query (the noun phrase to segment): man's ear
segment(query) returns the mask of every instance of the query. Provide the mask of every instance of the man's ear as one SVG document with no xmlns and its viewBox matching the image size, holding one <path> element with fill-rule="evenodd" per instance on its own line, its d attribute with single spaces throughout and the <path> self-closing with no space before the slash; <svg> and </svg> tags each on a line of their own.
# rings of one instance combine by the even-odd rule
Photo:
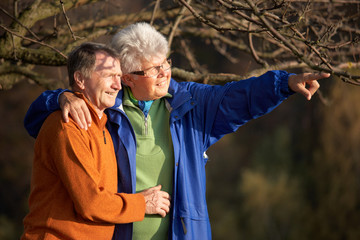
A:
<svg viewBox="0 0 360 240">
<path fill-rule="evenodd" d="M 131 88 L 134 87 L 134 83 L 133 78 L 128 74 L 124 74 L 126 75 L 123 75 L 121 79 L 122 79 L 122 83 L 127 86 Z"/>
<path fill-rule="evenodd" d="M 78 87 L 79 88 L 83 90 L 85 88 L 84 83 L 85 80 L 83 75 L 82 75 L 80 71 L 76 71 L 74 74 L 74 78 L 75 82 Z"/>
</svg>

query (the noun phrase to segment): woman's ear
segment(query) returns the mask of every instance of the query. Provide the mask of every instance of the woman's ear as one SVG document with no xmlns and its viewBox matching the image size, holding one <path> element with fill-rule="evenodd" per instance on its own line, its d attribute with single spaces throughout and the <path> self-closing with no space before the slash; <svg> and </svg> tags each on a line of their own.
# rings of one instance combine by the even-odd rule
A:
<svg viewBox="0 0 360 240">
<path fill-rule="evenodd" d="M 131 88 L 134 87 L 134 81 L 132 76 L 129 75 L 131 74 L 127 74 L 123 75 L 121 79 L 122 79 L 122 83 L 127 86 Z"/>
<path fill-rule="evenodd" d="M 84 79 L 85 81 L 83 74 L 82 76 L 81 72 L 77 71 L 74 74 L 74 78 L 75 82 L 79 89 L 80 88 L 82 91 L 85 88 L 84 83 Z"/>
</svg>

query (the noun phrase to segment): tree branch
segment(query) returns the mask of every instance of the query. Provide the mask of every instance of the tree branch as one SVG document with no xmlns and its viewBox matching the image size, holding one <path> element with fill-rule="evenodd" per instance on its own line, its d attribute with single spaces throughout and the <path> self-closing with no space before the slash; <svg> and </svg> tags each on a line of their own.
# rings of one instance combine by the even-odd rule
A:
<svg viewBox="0 0 360 240">
<path fill-rule="evenodd" d="M 150 22 L 150 26 L 151 24 L 152 26 L 155 19 L 155 17 L 160 5 L 160 1 L 162 0 L 156 0 L 154 8 L 152 14 Z"/>
<path fill-rule="evenodd" d="M 64 16 L 68 27 L 71 33 L 73 39 L 76 40 L 77 40 L 77 35 L 76 37 L 71 27 L 70 21 L 66 13 L 66 12 L 63 1 L 61 0 L 60 1 L 60 3 L 62 10 Z"/>
<path fill-rule="evenodd" d="M 172 42 L 172 41 L 175 34 L 175 32 L 183 17 L 184 17 L 184 13 L 186 9 L 185 6 L 182 6 L 171 29 L 171 31 L 168 37 L 168 44 L 170 49 Z M 187 3 L 190 4 L 191 2 L 191 0 L 188 0 Z"/>
<path fill-rule="evenodd" d="M 27 30 L 36 40 L 40 41 L 39 37 L 37 36 L 36 35 L 33 31 L 24 25 L 17 19 L 14 17 L 4 9 L 1 7 L 0 6 L 0 10 L 8 16 L 14 21 L 18 23 L 21 26 Z"/>
<path fill-rule="evenodd" d="M 0 28 L 2 28 L 6 31 L 22 39 L 30 41 L 49 48 L 56 52 L 62 56 L 66 59 L 67 59 L 67 56 L 65 55 L 59 50 L 55 48 L 54 47 L 42 42 L 40 42 L 36 40 L 31 39 L 27 37 L 21 36 L 21 35 L 14 32 L 4 26 L 0 24 Z"/>
</svg>

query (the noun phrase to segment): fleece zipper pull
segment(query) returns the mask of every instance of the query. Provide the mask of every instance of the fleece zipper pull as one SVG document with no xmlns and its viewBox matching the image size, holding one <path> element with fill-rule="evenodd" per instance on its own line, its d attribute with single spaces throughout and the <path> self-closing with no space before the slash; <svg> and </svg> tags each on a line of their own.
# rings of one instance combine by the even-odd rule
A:
<svg viewBox="0 0 360 240">
<path fill-rule="evenodd" d="M 106 144 L 106 141 L 105 130 L 103 130 L 104 143 Z"/>
</svg>

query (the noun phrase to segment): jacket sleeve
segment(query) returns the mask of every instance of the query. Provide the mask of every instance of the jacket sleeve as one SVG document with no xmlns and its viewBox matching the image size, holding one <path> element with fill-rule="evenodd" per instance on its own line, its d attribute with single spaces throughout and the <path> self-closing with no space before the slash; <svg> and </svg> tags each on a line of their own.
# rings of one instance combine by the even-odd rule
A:
<svg viewBox="0 0 360 240">
<path fill-rule="evenodd" d="M 277 107 L 281 102 L 294 93 L 288 86 L 288 77 L 293 74 L 290 74 L 284 71 L 270 71 L 260 76 L 229 83 L 220 88 L 215 88 L 209 93 L 213 96 L 207 96 L 207 99 L 216 99 L 212 106 L 214 111 L 211 115 L 207 114 L 207 117 L 210 122 L 206 131 L 210 133 L 207 144 L 209 146 L 217 141 L 224 135 L 235 131 L 242 125 L 251 120 L 267 114 Z"/>
<path fill-rule="evenodd" d="M 30 106 L 25 116 L 24 123 L 25 128 L 28 132 L 30 136 L 36 138 L 43 123 L 48 116 L 53 112 L 61 108 L 60 107 L 58 101 L 59 96 L 64 92 L 70 90 L 64 89 L 59 89 L 55 90 L 49 90 L 42 93 Z"/>
</svg>

